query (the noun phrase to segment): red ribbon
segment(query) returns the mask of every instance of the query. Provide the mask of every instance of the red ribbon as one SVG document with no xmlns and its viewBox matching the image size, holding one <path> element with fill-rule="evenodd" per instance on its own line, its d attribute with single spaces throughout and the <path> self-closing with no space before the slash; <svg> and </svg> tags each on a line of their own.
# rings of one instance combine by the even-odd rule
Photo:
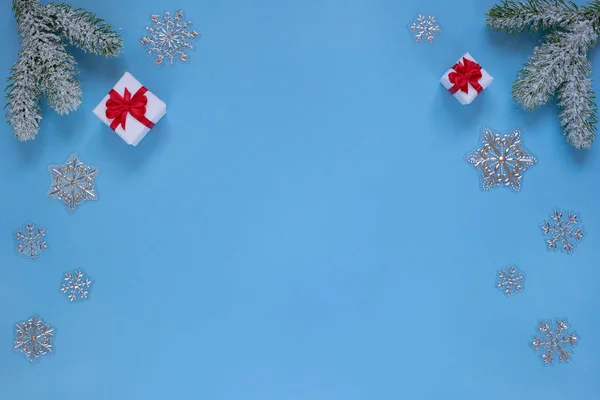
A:
<svg viewBox="0 0 600 400">
<path fill-rule="evenodd" d="M 454 94 L 460 90 L 465 93 L 468 93 L 469 88 L 469 84 L 479 93 L 483 92 L 483 88 L 479 83 L 479 81 L 482 77 L 481 66 L 475 62 L 463 57 L 462 64 L 459 60 L 452 68 L 454 71 L 449 73 L 448 77 L 453 86 L 449 89 L 450 93 Z"/>
<path fill-rule="evenodd" d="M 114 89 L 109 92 L 110 97 L 106 102 L 106 116 L 109 120 L 113 120 L 110 126 L 111 129 L 115 130 L 120 124 L 125 131 L 126 125 L 126 118 L 128 113 L 142 124 L 150 129 L 154 127 L 154 123 L 145 117 L 147 101 L 148 101 L 146 95 L 147 89 L 142 86 L 132 97 L 131 94 L 127 88 L 125 88 L 124 95 L 122 96 L 117 92 Z"/>
</svg>

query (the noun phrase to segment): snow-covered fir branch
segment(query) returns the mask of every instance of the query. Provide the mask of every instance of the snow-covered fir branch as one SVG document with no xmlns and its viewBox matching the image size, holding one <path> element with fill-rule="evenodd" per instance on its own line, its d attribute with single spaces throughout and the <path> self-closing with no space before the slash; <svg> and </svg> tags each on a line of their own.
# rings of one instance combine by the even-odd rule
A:
<svg viewBox="0 0 600 400">
<path fill-rule="evenodd" d="M 19 59 L 11 69 L 11 74 L 7 88 L 7 96 L 8 102 L 6 106 L 8 122 L 12 127 L 15 134 L 20 141 L 33 140 L 39 129 L 39 123 L 42 117 L 40 107 L 40 88 L 38 84 L 38 76 L 36 73 L 37 64 L 33 59 L 24 57 L 23 49 L 19 54 Z"/>
<path fill-rule="evenodd" d="M 40 102 L 41 88 L 39 84 L 40 79 L 43 75 L 43 56 L 47 56 L 43 50 L 48 48 L 44 45 L 59 39 L 47 27 L 48 20 L 43 16 L 35 12 L 33 0 L 14 1 L 13 6 L 17 20 L 19 34 L 22 38 L 19 59 L 11 69 L 12 73 L 9 79 L 9 84 L 7 88 L 7 96 L 8 102 L 6 106 L 8 120 L 19 140 L 33 140 L 39 129 L 39 122 L 41 118 Z"/>
<path fill-rule="evenodd" d="M 554 95 L 557 88 L 565 81 L 567 73 L 565 66 L 570 64 L 572 56 L 570 49 L 565 42 L 561 41 L 561 35 L 557 32 L 553 32 L 546 37 L 546 41 L 534 48 L 533 54 L 529 57 L 522 70 L 518 72 L 516 81 L 513 86 L 512 93 L 515 100 L 528 110 L 532 110 L 544 104 Z"/>
<path fill-rule="evenodd" d="M 58 114 L 63 115 L 75 110 L 81 105 L 82 91 L 79 83 L 75 77 L 77 73 L 76 64 L 74 57 L 67 53 L 64 45 L 59 41 L 48 51 L 45 57 L 44 73 L 40 81 L 42 91 L 45 96 L 49 106 L 53 108 Z"/>
<path fill-rule="evenodd" d="M 591 66 L 589 60 L 584 56 L 581 55 L 576 57 L 573 63 L 571 72 L 558 90 L 558 105 L 561 110 L 559 116 L 561 120 L 561 125 L 568 140 L 576 148 L 589 148 L 595 137 L 595 125 L 597 122 L 597 109 L 594 92 L 592 88 L 591 73 Z"/>
<path fill-rule="evenodd" d="M 60 114 L 66 114 L 80 107 L 82 94 L 80 85 L 75 77 L 77 72 L 75 59 L 67 51 L 63 39 L 90 52 L 107 56 L 117 56 L 121 47 L 121 41 L 116 33 L 92 14 L 82 10 L 72 10 L 70 6 L 51 4 L 41 7 L 36 0 L 13 0 L 13 9 L 17 22 L 17 30 L 22 42 L 18 60 L 12 68 L 6 92 L 7 104 L 7 118 L 17 138 L 22 141 L 34 139 L 39 130 L 41 115 L 40 99 L 44 94 L 49 105 Z"/>
<path fill-rule="evenodd" d="M 560 0 L 531 0 L 527 2 L 519 1 L 509 0 L 495 6 L 487 12 L 487 24 L 491 29 L 499 31 L 505 31 L 512 34 L 521 32 L 526 29 L 533 31 L 538 31 L 550 29 L 557 26 L 566 26 L 581 16 L 577 6 L 573 3 Z"/>
<path fill-rule="evenodd" d="M 89 52 L 109 57 L 114 57 L 118 55 L 122 46 L 122 41 L 116 32 L 112 31 L 111 26 L 91 13 L 82 9 L 73 9 L 70 5 L 51 3 L 43 7 L 43 12 L 52 18 L 53 22 L 59 33 L 73 45 Z"/>
<path fill-rule="evenodd" d="M 537 46 L 517 76 L 512 92 L 513 96 L 525 109 L 532 110 L 544 104 L 557 94 L 561 127 L 570 143 L 577 149 L 590 147 L 595 137 L 597 117 L 597 108 L 591 82 L 591 66 L 586 54 L 596 43 L 600 29 L 600 1 L 596 0 L 592 3 L 582 7 L 560 0 L 539 0 L 519 1 L 507 0 L 491 9 L 487 15 L 488 26 L 496 30 L 503 30 L 509 33 L 517 33 L 527 29 L 531 31 L 544 30 L 549 31 L 541 44 Z"/>
</svg>

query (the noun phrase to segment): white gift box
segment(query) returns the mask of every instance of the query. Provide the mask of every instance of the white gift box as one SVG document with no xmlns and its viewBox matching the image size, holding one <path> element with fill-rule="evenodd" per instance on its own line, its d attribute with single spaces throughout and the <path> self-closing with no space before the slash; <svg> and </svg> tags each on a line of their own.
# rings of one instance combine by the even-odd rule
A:
<svg viewBox="0 0 600 400">
<path fill-rule="evenodd" d="M 450 91 L 457 90 L 453 95 L 462 105 L 470 104 L 478 95 L 481 91 L 485 90 L 493 81 L 493 77 L 488 74 L 486 70 L 480 67 L 472 56 L 468 52 L 460 59 L 455 66 L 461 68 L 465 66 L 465 59 L 475 63 L 480 68 L 481 76 L 477 81 L 481 90 L 480 92 L 472 85 L 471 81 L 461 88 L 458 88 L 451 80 L 450 73 L 456 73 L 454 67 L 449 69 L 442 77 L 440 81 L 443 86 Z"/>
<path fill-rule="evenodd" d="M 150 130 L 166 113 L 166 104 L 151 92 L 144 88 L 142 84 L 126 71 L 123 76 L 93 111 L 95 115 L 117 133 L 124 141 L 130 145 L 135 146 L 143 139 Z M 115 114 L 119 115 L 115 118 L 109 118 Z"/>
</svg>

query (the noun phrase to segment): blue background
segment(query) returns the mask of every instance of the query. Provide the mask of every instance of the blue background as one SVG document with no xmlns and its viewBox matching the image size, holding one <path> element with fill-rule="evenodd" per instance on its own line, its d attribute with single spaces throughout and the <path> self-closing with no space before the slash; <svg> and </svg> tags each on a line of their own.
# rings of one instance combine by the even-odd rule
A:
<svg viewBox="0 0 600 400">
<path fill-rule="evenodd" d="M 510 97 L 511 82 L 539 38 L 527 36 L 513 37 L 486 30 L 484 13 L 495 3 L 491 0 L 419 1 L 362 0 L 228 0 L 210 1 L 74 0 L 71 4 L 89 9 L 119 28 L 124 40 L 123 56 L 109 60 L 75 51 L 84 93 L 82 109 L 64 118 L 45 108 L 40 134 L 34 142 L 17 143 L 7 125 L 0 125 L 0 399 L 170 399 L 180 397 L 217 400 L 370 399 L 597 399 L 600 388 L 596 363 L 600 354 L 599 271 L 599 142 L 589 151 L 574 151 L 561 135 L 553 103 L 530 114 L 520 110 Z M 90 112 L 126 70 L 168 104 L 168 113 L 137 148 L 128 146 Z M 482 125 L 501 131 L 520 127 L 526 147 L 539 158 L 539 164 L 526 173 L 520 194 L 501 189 L 481 192 L 478 177 L 462 158 L 477 145 Z M 203 36 L 188 66 L 156 67 L 139 42 L 151 14 L 182 8 Z M 61 203 L 45 198 L 50 183 L 46 165 L 64 161 L 72 151 L 102 170 L 97 182 L 100 201 L 83 205 L 72 216 Z M 545 368 L 528 346 L 539 320 L 565 316 L 582 338 L 571 363 Z M 438 78 L 467 50 L 496 78 L 492 86 L 469 106 L 462 106 L 439 85 Z M 15 322 L 37 313 L 56 328 L 56 354 L 32 366 L 12 348 Z M 547 251 L 539 226 L 555 206 L 579 211 L 588 235 L 571 256 Z M 47 228 L 49 249 L 34 263 L 15 255 L 12 233 L 28 219 Z M 58 290 L 63 271 L 82 267 L 97 282 L 89 302 L 70 305 Z M 0 30 L 3 40 L 0 69 L 6 78 L 19 48 L 9 0 L 0 5 Z M 436 13 L 443 31 L 433 45 L 413 43 L 406 26 L 418 12 Z M 514 262 L 528 274 L 524 293 L 508 299 L 494 288 L 496 270 Z M 600 65 L 599 53 L 593 53 L 592 64 Z"/>
</svg>

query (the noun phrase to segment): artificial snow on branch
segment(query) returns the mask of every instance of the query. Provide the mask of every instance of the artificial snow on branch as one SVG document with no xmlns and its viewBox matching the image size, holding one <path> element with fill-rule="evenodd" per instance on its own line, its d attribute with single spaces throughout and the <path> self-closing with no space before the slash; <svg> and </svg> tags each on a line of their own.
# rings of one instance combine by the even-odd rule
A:
<svg viewBox="0 0 600 400">
<path fill-rule="evenodd" d="M 527 0 L 523 1 L 505 0 L 501 4 L 494 6 L 486 15 L 488 28 L 498 31 L 505 31 L 511 34 L 519 33 L 525 30 L 534 31 L 548 31 L 542 43 L 536 47 L 521 71 L 517 75 L 512 92 L 513 98 L 527 110 L 532 110 L 544 104 L 555 95 L 558 99 L 559 115 L 564 134 L 570 143 L 577 149 L 589 148 L 596 135 L 597 108 L 591 82 L 591 66 L 586 54 L 596 43 L 600 29 L 600 0 L 595 0 L 587 5 L 580 7 L 573 3 L 562 0 Z"/>
<path fill-rule="evenodd" d="M 21 49 L 18 55 L 19 59 L 11 69 L 11 73 L 6 91 L 8 122 L 12 127 L 16 137 L 21 141 L 34 139 L 39 130 L 39 124 L 42 117 L 40 104 L 41 96 L 45 96 L 49 106 L 62 116 L 80 107 L 82 94 L 81 87 L 75 76 L 78 72 L 75 59 L 66 50 L 66 42 L 89 52 L 109 57 L 117 56 L 122 46 L 121 37 L 106 24 L 91 13 L 81 9 L 74 9 L 69 5 L 51 3 L 41 7 L 36 0 L 13 0 L 13 9 L 17 23 L 18 33 L 21 39 Z"/>
</svg>

